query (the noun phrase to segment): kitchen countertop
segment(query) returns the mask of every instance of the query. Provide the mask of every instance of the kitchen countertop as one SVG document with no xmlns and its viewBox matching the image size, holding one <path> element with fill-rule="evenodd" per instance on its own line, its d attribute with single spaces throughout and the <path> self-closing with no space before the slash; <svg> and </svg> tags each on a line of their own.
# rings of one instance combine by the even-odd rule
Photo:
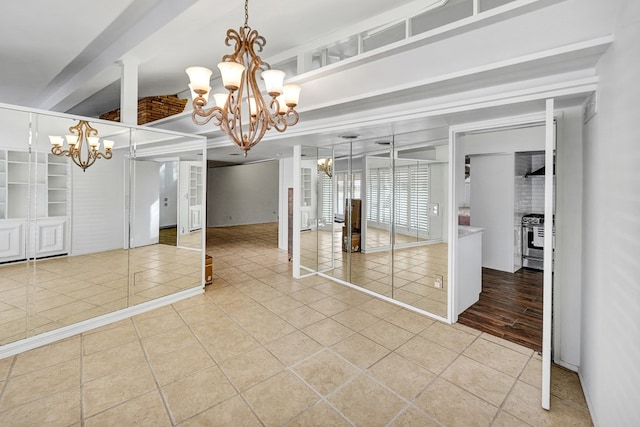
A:
<svg viewBox="0 0 640 427">
<path fill-rule="evenodd" d="M 458 238 L 462 238 L 475 234 L 480 233 L 484 231 L 484 228 L 467 226 L 460 226 L 459 224 L 458 229 Z"/>
</svg>

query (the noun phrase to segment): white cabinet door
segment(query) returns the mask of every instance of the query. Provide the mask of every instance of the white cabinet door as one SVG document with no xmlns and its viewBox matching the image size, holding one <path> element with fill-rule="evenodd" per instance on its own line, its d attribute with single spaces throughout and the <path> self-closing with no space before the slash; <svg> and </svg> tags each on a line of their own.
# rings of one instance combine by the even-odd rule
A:
<svg viewBox="0 0 640 427">
<path fill-rule="evenodd" d="M 11 261 L 16 260 L 25 259 L 24 234 L 24 222 L 19 220 L 6 220 L 4 221 L 0 221 L 0 262 Z"/>
<path fill-rule="evenodd" d="M 38 219 L 35 223 L 35 235 L 36 239 L 35 246 L 35 255 L 37 258 L 47 256 L 62 254 L 67 253 L 66 246 L 65 232 L 66 224 L 66 218 L 47 218 L 45 219 Z"/>
<path fill-rule="evenodd" d="M 194 231 L 200 229 L 202 226 L 202 206 L 189 206 L 189 231 Z"/>
</svg>

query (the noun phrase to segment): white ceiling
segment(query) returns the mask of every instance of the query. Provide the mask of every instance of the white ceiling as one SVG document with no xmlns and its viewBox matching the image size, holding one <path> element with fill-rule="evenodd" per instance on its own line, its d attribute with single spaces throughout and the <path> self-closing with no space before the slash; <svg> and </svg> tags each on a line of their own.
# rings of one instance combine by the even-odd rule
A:
<svg viewBox="0 0 640 427">
<path fill-rule="evenodd" d="M 120 106 L 120 60 L 138 62 L 139 82 L 139 97 L 181 93 L 189 82 L 183 69 L 194 64 L 212 68 L 229 49 L 223 44 L 227 28 L 238 29 L 244 22 L 244 2 L 240 0 L 117 0 L 101 1 L 71 0 L 57 1 L 22 0 L 4 2 L 0 16 L 0 102 L 94 117 Z M 261 56 L 268 61 L 282 59 L 287 51 L 330 42 L 424 10 L 442 0 L 327 0 L 317 1 L 251 0 L 249 7 L 249 25 L 266 38 L 267 44 Z M 393 135 L 407 135 L 396 139 L 410 145 L 417 135 L 422 142 L 436 143 L 447 137 L 447 127 L 466 118 L 463 114 L 380 123 L 374 126 L 340 126 L 318 131 L 287 132 L 276 137 L 268 136 L 250 152 L 250 161 L 289 156 L 292 145 L 303 142 L 308 145 L 339 145 L 336 154 L 340 155 L 341 134 L 359 134 L 362 147 Z M 216 148 L 207 152 L 211 159 L 242 163 L 238 148 L 224 141 L 216 131 L 182 127 L 190 119 L 184 113 L 181 122 L 167 124 L 167 128 L 206 135 Z M 421 92 L 413 90 L 395 95 L 400 102 L 410 102 L 411 92 L 415 96 Z M 487 77 L 501 80 L 507 71 L 514 76 L 522 71 L 512 69 Z M 330 111 L 316 111 L 308 115 L 325 115 Z M 490 109 L 484 115 L 498 114 L 499 109 Z M 368 99 L 362 99 L 361 107 L 366 105 Z M 469 83 L 459 81 L 460 88 Z M 524 112 L 532 106 L 522 106 Z M 525 63 L 522 70 L 530 70 Z M 595 61 L 589 56 L 588 64 Z M 476 112 L 473 119 L 480 117 Z"/>
</svg>

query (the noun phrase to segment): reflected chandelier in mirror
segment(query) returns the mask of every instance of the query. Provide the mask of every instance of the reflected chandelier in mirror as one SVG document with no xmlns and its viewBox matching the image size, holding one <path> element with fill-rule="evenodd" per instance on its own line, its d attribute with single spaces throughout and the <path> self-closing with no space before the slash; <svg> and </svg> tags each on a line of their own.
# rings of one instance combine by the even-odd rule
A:
<svg viewBox="0 0 640 427">
<path fill-rule="evenodd" d="M 52 145 L 51 151 L 53 155 L 70 157 L 74 163 L 80 167 L 85 171 L 89 167 L 94 164 L 98 158 L 111 159 L 114 141 L 108 140 L 103 140 L 105 152 L 100 152 L 100 143 L 97 129 L 93 128 L 86 120 L 79 120 L 78 124 L 69 128 L 70 134 L 65 136 L 69 147 L 66 151 L 62 149 L 64 138 L 60 136 L 48 136 Z"/>
</svg>

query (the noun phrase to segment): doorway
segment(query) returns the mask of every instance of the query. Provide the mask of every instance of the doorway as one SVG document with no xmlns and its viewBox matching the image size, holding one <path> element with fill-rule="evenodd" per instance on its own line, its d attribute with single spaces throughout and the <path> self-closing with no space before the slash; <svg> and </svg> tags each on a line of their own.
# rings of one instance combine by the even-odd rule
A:
<svg viewBox="0 0 640 427">
<path fill-rule="evenodd" d="M 545 207 L 544 166 L 545 127 L 543 122 L 537 122 L 467 132 L 459 138 L 465 158 L 464 181 L 464 190 L 459 197 L 458 224 L 482 229 L 482 289 L 478 301 L 459 315 L 458 322 L 538 351 L 542 351 L 543 309 L 543 228 Z"/>
</svg>

